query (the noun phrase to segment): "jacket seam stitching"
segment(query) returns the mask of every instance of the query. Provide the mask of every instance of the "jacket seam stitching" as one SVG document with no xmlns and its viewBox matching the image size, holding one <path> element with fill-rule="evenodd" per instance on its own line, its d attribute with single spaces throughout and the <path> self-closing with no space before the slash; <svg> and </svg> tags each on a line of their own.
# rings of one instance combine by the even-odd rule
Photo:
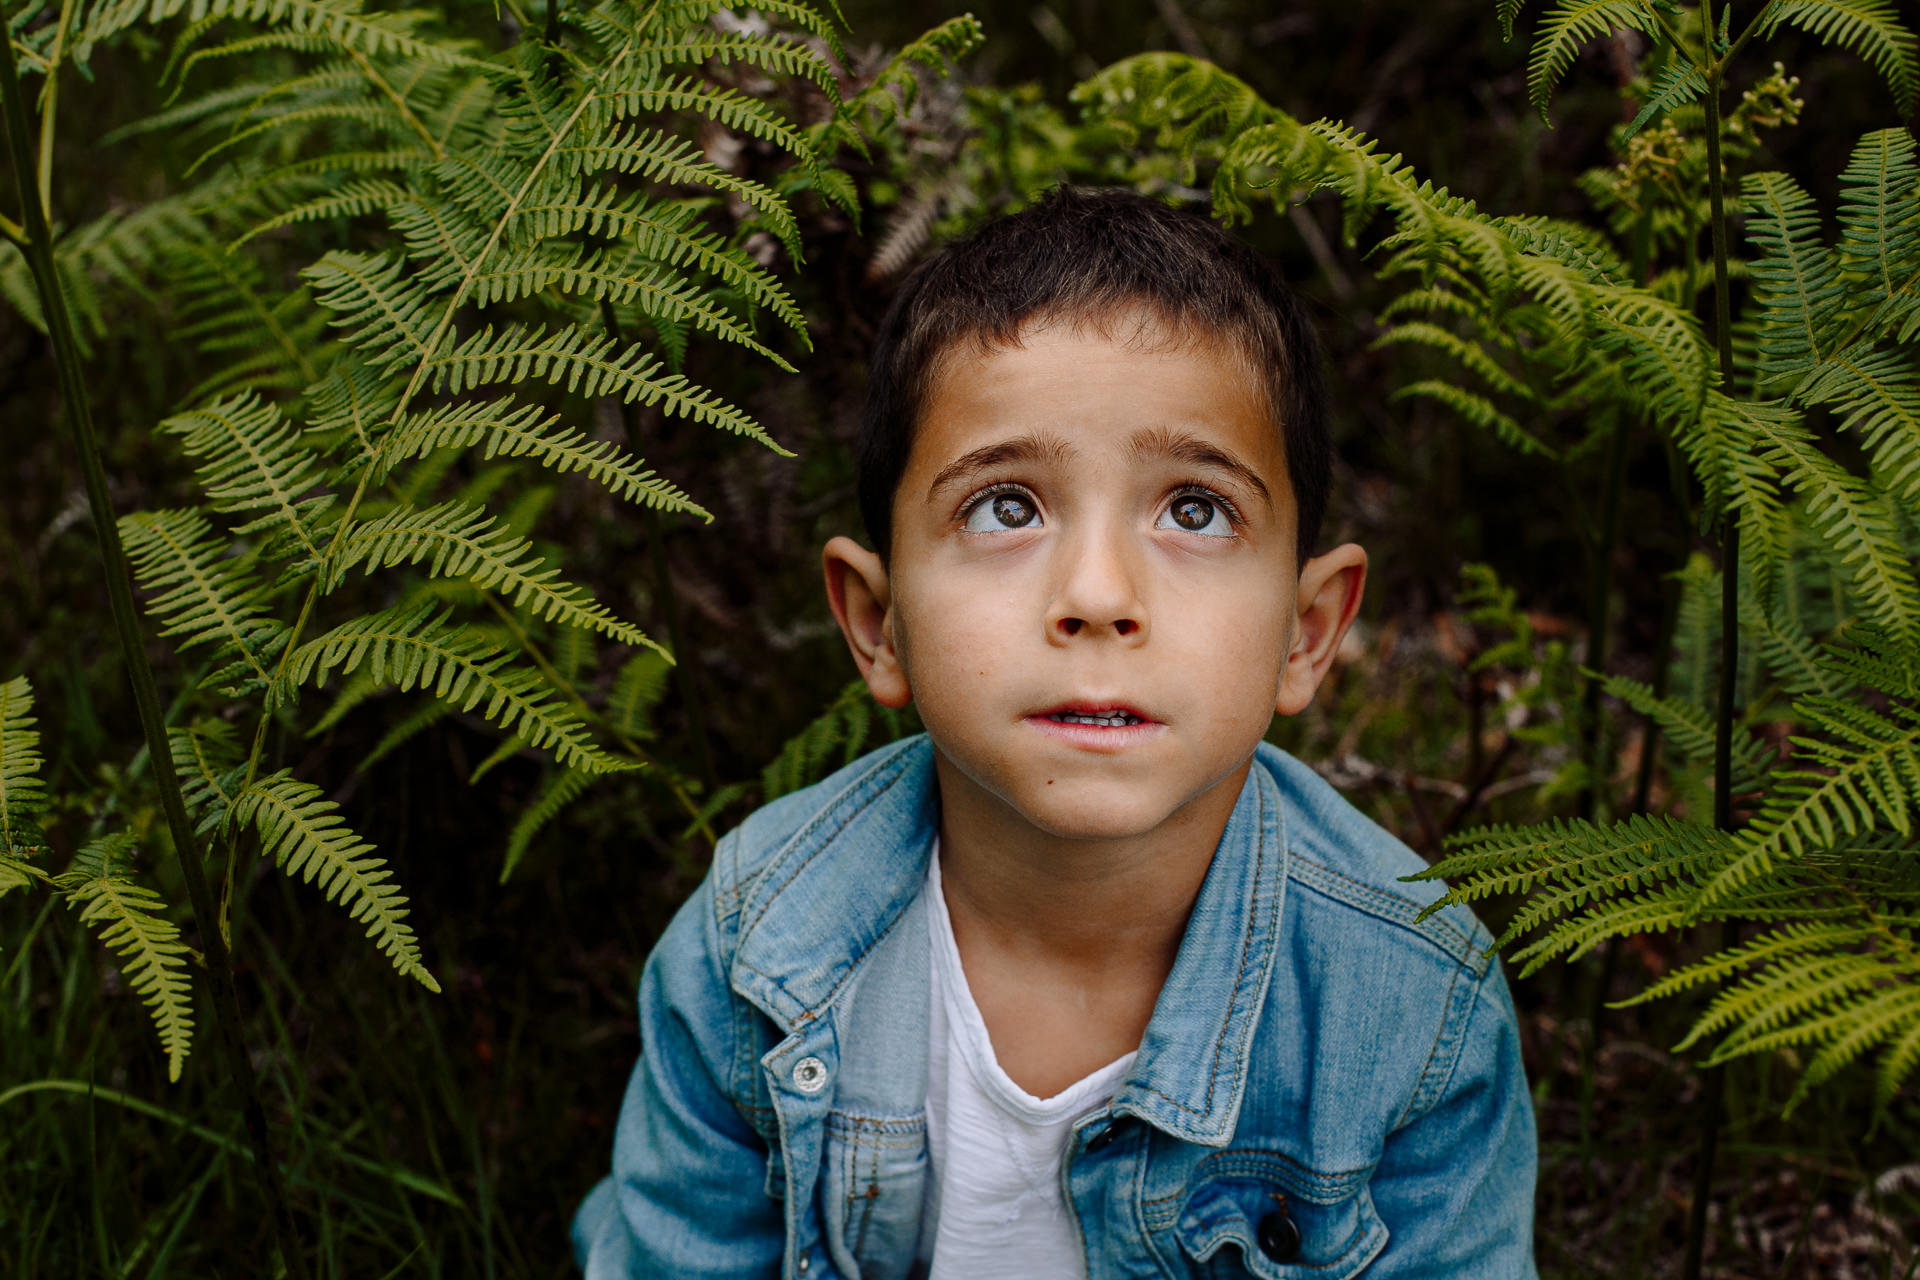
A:
<svg viewBox="0 0 1920 1280">
<path fill-rule="evenodd" d="M 1225 1044 L 1234 1022 L 1234 1016 L 1248 970 L 1248 960 L 1257 930 L 1254 921 L 1250 920 L 1243 934 L 1240 961 L 1227 1011 L 1215 1043 L 1204 1110 L 1196 1110 L 1148 1085 L 1146 1091 L 1186 1114 L 1198 1118 L 1210 1116 L 1213 1110 L 1213 1101 L 1223 1062 Z M 1256 786 L 1256 859 L 1253 878 L 1256 885 L 1261 884 L 1261 875 L 1267 856 L 1265 833 L 1265 812 L 1267 803 L 1263 788 Z"/>
<path fill-rule="evenodd" d="M 1462 966 L 1457 968 L 1449 987 L 1446 1010 L 1413 1094 L 1393 1128 L 1397 1130 L 1429 1114 L 1444 1095 L 1466 1040 L 1466 1023 L 1470 1023 L 1487 970 L 1475 976 L 1464 1002 L 1456 997 L 1460 977 L 1469 971 Z M 1446 1060 L 1436 1084 L 1429 1090 L 1429 1078 L 1443 1049 L 1446 1045 Z M 1467 1006 L 1463 1017 L 1458 1007 L 1461 1002 Z"/>
<path fill-rule="evenodd" d="M 1295 849 L 1302 870 L 1294 873 L 1306 886 L 1333 900 L 1402 928 L 1424 939 L 1464 966 L 1483 967 L 1473 961 L 1474 954 L 1485 950 L 1475 944 L 1474 936 L 1443 917 L 1433 917 L 1417 922 L 1408 916 L 1421 910 L 1419 906 L 1388 891 L 1356 879 L 1303 855 Z M 1367 905 L 1350 901 L 1325 884 L 1316 883 L 1315 872 L 1337 882 L 1359 895 L 1397 909 L 1390 912 L 1373 910 Z"/>
</svg>

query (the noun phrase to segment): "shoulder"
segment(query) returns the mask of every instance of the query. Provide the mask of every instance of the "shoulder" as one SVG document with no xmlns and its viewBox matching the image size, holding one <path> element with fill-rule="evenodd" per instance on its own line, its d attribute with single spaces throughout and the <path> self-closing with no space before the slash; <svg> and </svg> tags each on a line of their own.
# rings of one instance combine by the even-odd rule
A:
<svg viewBox="0 0 1920 1280">
<path fill-rule="evenodd" d="M 1364 815 L 1307 765 L 1276 747 L 1262 743 L 1257 760 L 1279 786 L 1288 856 L 1289 910 L 1309 929 L 1320 922 L 1367 946 L 1424 953 L 1430 959 L 1445 959 L 1482 977 L 1491 965 L 1491 936 L 1467 907 L 1455 904 L 1421 917 L 1446 892 L 1441 881 L 1406 881 L 1405 877 L 1427 870 L 1427 863 L 1397 838 Z"/>
<path fill-rule="evenodd" d="M 828 843 L 832 834 L 876 794 L 901 783 L 924 785 L 919 775 L 930 772 L 931 749 L 924 734 L 905 738 L 864 754 L 817 783 L 768 802 L 724 836 L 716 848 L 710 879 L 716 916 L 723 924 L 737 915 L 763 873 L 791 846 L 804 842 Z"/>
</svg>

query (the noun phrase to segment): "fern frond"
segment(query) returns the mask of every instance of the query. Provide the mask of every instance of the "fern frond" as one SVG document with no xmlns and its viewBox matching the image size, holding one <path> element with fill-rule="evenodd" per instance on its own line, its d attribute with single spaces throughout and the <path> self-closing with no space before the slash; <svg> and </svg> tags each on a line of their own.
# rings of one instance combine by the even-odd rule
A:
<svg viewBox="0 0 1920 1280">
<path fill-rule="evenodd" d="M 678 269 L 693 266 L 714 276 L 756 306 L 766 308 L 805 341 L 805 321 L 789 293 L 772 274 L 716 234 L 698 229 L 696 206 L 691 202 L 664 202 L 606 187 L 587 192 L 564 191 L 553 201 L 522 203 L 510 232 L 511 242 L 528 245 L 585 231 L 589 235 L 620 239 L 638 256 L 663 267 Z"/>
<path fill-rule="evenodd" d="M 286 639 L 286 628 L 268 613 L 265 592 L 243 559 L 226 557 L 228 542 L 197 510 L 135 512 L 122 517 L 118 524 L 138 585 L 152 596 L 146 608 L 163 623 L 162 636 L 177 637 L 176 647 L 183 651 L 201 645 L 211 645 L 217 668 L 203 680 L 203 687 L 236 691 L 262 688 L 271 678 L 270 669 Z"/>
<path fill-rule="evenodd" d="M 576 469 L 620 498 L 657 510 L 690 513 L 710 522 L 713 516 L 684 493 L 608 440 L 590 440 L 578 429 L 563 427 L 559 418 L 537 405 L 514 406 L 509 397 L 493 401 L 451 405 L 407 417 L 380 443 L 372 475 L 376 482 L 384 481 L 392 468 L 407 460 L 421 458 L 442 449 L 460 449 L 483 445 L 482 458 L 529 456 L 547 468 L 563 475 Z"/>
<path fill-rule="evenodd" d="M 1760 35 L 1768 39 L 1786 24 L 1813 34 L 1824 42 L 1856 52 L 1871 64 L 1888 86 L 1903 117 L 1915 111 L 1916 93 L 1920 91 L 1920 66 L 1916 66 L 1916 38 L 1904 25 L 1894 5 L 1883 0 L 1773 0 L 1765 10 Z"/>
<path fill-rule="evenodd" d="M 1784 414 L 1756 412 L 1759 406 L 1743 405 L 1741 415 L 1764 459 L 1781 470 L 1804 497 L 1808 516 L 1842 564 L 1851 571 L 1854 593 L 1867 618 L 1897 645 L 1920 645 L 1920 585 L 1916 581 L 1912 557 L 1900 533 L 1897 517 L 1884 494 L 1876 493 L 1820 450 L 1798 421 Z M 1775 564 L 1784 559 L 1785 547 L 1773 547 Z"/>
<path fill-rule="evenodd" d="M 266 529 L 270 534 L 260 553 L 269 559 L 297 555 L 304 561 L 317 562 L 322 554 L 317 533 L 334 506 L 334 498 L 323 490 L 320 468 L 277 406 L 249 391 L 164 420 L 159 430 L 182 438 L 183 451 L 198 461 L 197 476 L 213 510 L 230 514 L 261 513 L 233 530 L 240 535 Z"/>
<path fill-rule="evenodd" d="M 409 274 L 405 260 L 390 256 L 332 251 L 302 272 L 322 306 L 335 313 L 331 324 L 350 331 L 344 341 L 363 350 L 368 364 L 377 369 L 403 363 L 414 364 L 426 361 L 437 352 L 437 301 Z"/>
<path fill-rule="evenodd" d="M 870 84 L 859 93 L 843 102 L 821 134 L 823 145 L 830 138 L 848 141 L 863 151 L 854 122 L 907 114 L 913 108 L 920 88 L 915 67 L 944 78 L 950 67 L 985 42 L 984 26 L 970 13 L 944 20 L 901 48 L 875 75 Z"/>
<path fill-rule="evenodd" d="M 552 822 L 562 810 L 575 801 L 595 779 L 595 775 L 579 770 L 563 770 L 549 780 L 536 797 L 520 814 L 509 834 L 499 881 L 503 884 L 507 882 L 540 831 Z"/>
<path fill-rule="evenodd" d="M 80 909 L 80 922 L 93 928 L 107 947 L 119 955 L 127 982 L 146 1004 L 167 1059 L 169 1081 L 177 1081 L 190 1050 L 193 1027 L 190 973 L 187 969 L 188 950 L 173 923 L 165 918 L 166 903 L 114 865 L 132 849 L 132 835 L 122 833 L 89 842 L 75 857 L 72 868 L 53 880 L 68 902 Z"/>
<path fill-rule="evenodd" d="M 45 785 L 39 774 L 44 762 L 39 752 L 39 734 L 33 727 L 37 722 L 33 714 L 34 699 L 30 683 L 23 675 L 0 684 L 0 853 L 24 860 L 45 849 L 37 822 L 48 806 Z"/>
<path fill-rule="evenodd" d="M 1716 733 L 1713 714 L 1702 706 L 1671 697 L 1657 697 L 1650 686 L 1619 676 L 1608 676 L 1602 681 L 1605 693 L 1622 701 L 1658 726 L 1665 744 L 1681 758 L 1695 764 L 1712 762 L 1716 751 Z M 1733 762 L 1732 775 L 1735 792 L 1757 790 L 1768 771 L 1764 748 L 1748 734 L 1736 733 L 1732 739 Z"/>
<path fill-rule="evenodd" d="M 786 245 L 798 244 L 798 227 L 784 201 L 768 187 L 733 174 L 709 161 L 694 143 L 661 130 L 633 125 L 598 136 L 565 142 L 554 150 L 554 163 L 560 172 L 579 177 L 607 173 L 629 174 L 639 180 L 677 186 L 701 187 L 743 200 L 758 213 L 772 233 Z"/>
<path fill-rule="evenodd" d="M 636 654 L 625 663 L 616 677 L 606 710 L 608 721 L 616 731 L 631 738 L 646 738 L 652 736 L 651 713 L 665 693 L 672 658 L 656 650 Z"/>
<path fill-rule="evenodd" d="M 711 300 L 710 291 L 697 282 L 684 279 L 674 269 L 645 261 L 633 253 L 595 254 L 576 246 L 537 246 L 517 254 L 493 256 L 487 269 L 471 272 L 473 299 L 479 305 L 508 301 L 556 288 L 592 301 L 606 301 L 673 324 L 687 326 L 748 348 L 787 372 L 794 372 L 793 365 L 758 341 L 741 322 Z"/>
<path fill-rule="evenodd" d="M 1658 38 L 1659 30 L 1640 5 L 1630 0 L 1558 0 L 1543 16 L 1537 28 L 1530 57 L 1528 77 L 1529 97 L 1545 122 L 1551 123 L 1548 109 L 1553 89 L 1572 65 L 1578 54 L 1588 43 L 1617 29 L 1633 30 Z"/>
<path fill-rule="evenodd" d="M 453 394 L 496 384 L 543 380 L 586 398 L 604 396 L 651 407 L 658 404 L 661 411 L 752 438 L 783 456 L 793 456 L 769 437 L 750 416 L 680 374 L 666 374 L 664 363 L 637 346 L 625 346 L 612 336 L 577 326 L 550 332 L 544 328 L 515 325 L 497 333 L 488 325 L 455 348 L 426 362 L 431 385 Z"/>
<path fill-rule="evenodd" d="M 1510 447 L 1522 453 L 1543 457 L 1556 457 L 1558 451 L 1529 432 L 1514 419 L 1499 409 L 1489 398 L 1447 382 L 1436 380 L 1421 380 L 1400 386 L 1391 395 L 1394 400 L 1412 397 L 1432 399 L 1444 405 L 1468 423 L 1495 436 Z"/>
<path fill-rule="evenodd" d="M 367 925 L 367 934 L 401 974 L 413 977 L 435 993 L 439 985 L 422 963 L 413 929 L 405 922 L 410 909 L 384 861 L 339 818 L 337 804 L 325 798 L 320 789 L 283 771 L 258 779 L 236 798 L 232 811 L 234 820 L 258 830 L 263 855 L 271 857 L 289 875 L 316 885 L 328 901 L 346 906 L 352 919 Z"/>
<path fill-rule="evenodd" d="M 875 706 L 863 680 L 850 682 L 820 716 L 782 746 L 780 753 L 762 770 L 761 787 L 763 803 L 817 781 L 828 772 L 855 759 L 866 744 L 872 729 Z"/>
<path fill-rule="evenodd" d="M 1680 57 L 1666 66 L 1655 79 L 1645 103 L 1627 127 L 1624 137 L 1631 138 L 1653 119 L 1666 116 L 1676 109 L 1696 101 L 1708 91 L 1708 85 L 1703 72 L 1690 61 Z"/>
<path fill-rule="evenodd" d="M 405 12 L 365 12 L 355 0 L 151 0 L 148 20 L 159 21 L 192 6 L 195 16 L 203 13 L 283 27 L 294 32 L 322 34 L 341 48 L 376 57 L 392 57 L 422 66 L 462 67 L 481 72 L 492 70 L 469 43 L 445 38 L 421 39 L 417 15 Z"/>
<path fill-rule="evenodd" d="M 1894 128 L 1869 133 L 1858 142 L 1841 177 L 1839 253 L 1842 269 L 1854 285 L 1847 302 L 1858 309 L 1876 309 L 1911 279 L 1920 256 L 1920 164 L 1916 164 L 1916 144 L 1905 128 Z"/>
<path fill-rule="evenodd" d="M 224 363 L 189 392 L 185 400 L 197 403 L 251 389 L 295 390 L 313 382 L 328 353 L 323 320 L 304 290 L 291 290 L 270 296 L 261 264 L 247 255 L 229 252 L 209 239 L 183 240 L 169 257 L 165 269 L 176 337 Z"/>
<path fill-rule="evenodd" d="M 1760 313 L 1760 364 L 1757 376 L 1762 390 L 1778 391 L 1780 379 L 1819 363 L 1829 352 L 1822 321 L 1840 307 L 1847 292 L 1836 255 L 1823 243 L 1818 210 L 1812 198 L 1794 181 L 1781 173 L 1749 174 L 1742 184 L 1742 201 L 1747 213 L 1747 235 L 1763 254 L 1748 267 Z"/>
<path fill-rule="evenodd" d="M 1447 854 L 1435 866 L 1409 879 L 1446 879 L 1449 889 L 1439 904 L 1472 902 L 1490 895 L 1525 892 L 1551 882 L 1577 887 L 1586 896 L 1604 896 L 1638 889 L 1656 881 L 1691 877 L 1729 853 L 1733 838 L 1706 825 L 1668 816 L 1639 815 L 1608 825 L 1558 819 L 1537 827 L 1494 826 L 1466 832 L 1450 840 Z"/>
<path fill-rule="evenodd" d="M 1795 768 L 1780 771 L 1778 784 L 1753 822 L 1739 836 L 1736 856 L 1703 887 L 1697 905 L 1710 906 L 1771 871 L 1779 861 L 1887 825 L 1906 837 L 1914 828 L 1912 813 L 1920 798 L 1920 711 L 1895 700 L 1882 712 L 1845 700 L 1814 696 L 1796 702 L 1796 714 L 1821 737 L 1795 736 Z"/>
<path fill-rule="evenodd" d="M 287 660 L 285 675 L 272 696 L 280 702 L 290 699 L 296 686 L 310 682 L 321 686 L 331 673 L 351 674 L 365 662 L 372 680 L 406 690 L 417 686 L 465 713 L 478 707 L 483 717 L 505 731 L 520 734 L 533 748 L 550 750 L 563 765 L 597 773 L 631 768 L 629 763 L 598 751 L 575 712 L 555 701 L 552 691 L 538 672 L 509 665 L 511 656 L 470 628 L 451 627 L 430 602 L 424 605 L 402 606 L 347 622 L 297 648 Z"/>
<path fill-rule="evenodd" d="M 1831 405 L 1842 429 L 1857 433 L 1871 458 L 1875 479 L 1881 487 L 1920 510 L 1920 371 L 1916 371 L 1914 354 L 1905 349 L 1877 349 L 1868 343 L 1857 343 L 1831 355 L 1794 392 L 1796 399 L 1807 405 Z"/>
<path fill-rule="evenodd" d="M 169 731 L 169 748 L 181 782 L 183 797 L 190 812 L 196 817 L 196 833 L 203 834 L 223 825 L 244 780 L 245 769 L 233 726 L 224 721 L 211 719 Z"/>
<path fill-rule="evenodd" d="M 411 198 L 406 189 L 390 181 L 377 179 L 349 183 L 287 209 L 251 227 L 230 247 L 237 248 L 252 239 L 292 225 L 334 218 L 360 218 L 379 212 L 387 212 Z"/>
<path fill-rule="evenodd" d="M 389 726 L 372 748 L 353 766 L 355 772 L 363 773 L 414 739 L 453 712 L 453 708 L 447 703 L 429 699 Z"/>
<path fill-rule="evenodd" d="M 525 538 L 516 537 L 476 503 L 451 502 L 424 509 L 404 507 L 378 519 L 358 522 L 334 542 L 324 587 L 331 591 L 357 566 L 371 573 L 381 568 L 425 562 L 431 577 L 466 577 L 476 589 L 496 592 L 540 618 L 605 634 L 621 643 L 657 647 L 638 627 L 617 618 L 583 588 L 564 581 L 557 567 L 548 567 Z"/>
</svg>

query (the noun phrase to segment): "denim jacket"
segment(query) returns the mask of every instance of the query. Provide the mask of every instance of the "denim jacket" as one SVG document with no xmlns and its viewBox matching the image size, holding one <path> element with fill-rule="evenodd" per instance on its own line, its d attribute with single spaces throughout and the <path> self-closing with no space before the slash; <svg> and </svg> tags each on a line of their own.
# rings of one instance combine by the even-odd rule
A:
<svg viewBox="0 0 1920 1280">
<path fill-rule="evenodd" d="M 1270 1280 L 1529 1278 L 1536 1146 L 1513 1006 L 1483 928 L 1463 907 L 1416 919 L 1438 886 L 1397 880 L 1425 864 L 1289 755 L 1262 744 L 1225 830 L 1132 1066 L 1109 1106 L 1076 1125 L 1060 1174 L 1093 1279 L 1259 1277 Z M 899 1280 L 913 1274 L 927 1164 L 925 1120 L 930 949 L 922 887 L 939 808 L 930 745 L 922 736 L 873 752 L 814 787 L 768 804 L 720 842 L 710 874 L 672 922 L 647 964 L 639 991 L 642 1050 L 617 1125 L 612 1176 L 593 1190 L 573 1223 L 574 1250 L 589 1280 L 781 1277 L 785 1280 Z"/>
</svg>

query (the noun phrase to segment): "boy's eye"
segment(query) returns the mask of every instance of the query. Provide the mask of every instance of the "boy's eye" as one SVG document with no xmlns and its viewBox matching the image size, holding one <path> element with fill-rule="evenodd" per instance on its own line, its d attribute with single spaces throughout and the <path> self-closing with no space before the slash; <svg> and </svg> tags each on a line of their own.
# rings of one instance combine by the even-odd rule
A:
<svg viewBox="0 0 1920 1280">
<path fill-rule="evenodd" d="M 1231 537 L 1234 531 L 1226 512 L 1214 501 L 1196 494 L 1184 494 L 1174 498 L 1165 510 L 1155 527 L 1210 536 Z"/>
<path fill-rule="evenodd" d="M 1004 491 L 989 496 L 976 503 L 968 513 L 963 527 L 969 532 L 988 532 L 1029 527 L 1041 524 L 1037 507 L 1031 498 L 1019 492 Z"/>
</svg>

